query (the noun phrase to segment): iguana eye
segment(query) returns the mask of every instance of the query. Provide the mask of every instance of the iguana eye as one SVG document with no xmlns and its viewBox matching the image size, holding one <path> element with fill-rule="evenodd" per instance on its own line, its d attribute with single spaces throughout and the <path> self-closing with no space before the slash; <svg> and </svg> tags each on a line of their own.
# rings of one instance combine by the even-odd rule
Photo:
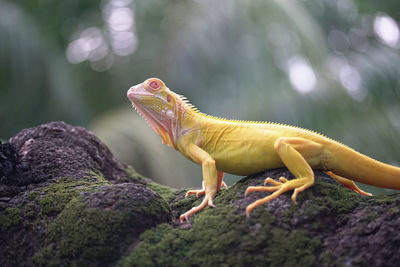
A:
<svg viewBox="0 0 400 267">
<path fill-rule="evenodd" d="M 161 85 L 160 81 L 156 80 L 151 80 L 149 83 L 149 87 L 154 90 L 156 90 L 160 88 L 161 86 Z"/>
</svg>

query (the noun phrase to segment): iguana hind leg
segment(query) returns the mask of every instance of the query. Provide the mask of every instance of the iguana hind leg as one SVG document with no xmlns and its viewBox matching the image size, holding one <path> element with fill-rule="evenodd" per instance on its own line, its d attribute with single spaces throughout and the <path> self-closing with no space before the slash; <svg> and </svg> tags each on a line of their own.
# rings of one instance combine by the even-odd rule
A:
<svg viewBox="0 0 400 267">
<path fill-rule="evenodd" d="M 328 174 L 331 178 L 332 178 L 346 187 L 351 190 L 362 195 L 371 196 L 372 196 L 372 194 L 364 191 L 359 188 L 355 183 L 355 182 L 349 179 L 337 175 L 330 171 L 324 173 Z"/>
<path fill-rule="evenodd" d="M 246 215 L 249 216 L 253 209 L 276 198 L 281 195 L 281 194 L 290 190 L 295 190 L 292 195 L 292 199 L 295 203 L 298 195 L 298 194 L 314 184 L 314 174 L 310 164 L 314 165 L 318 165 L 321 160 L 323 152 L 323 145 L 317 143 L 307 139 L 294 137 L 295 138 L 287 137 L 277 138 L 274 146 L 277 153 L 285 165 L 296 178 L 292 180 L 288 180 L 284 177 L 281 177 L 279 182 L 275 181 L 270 178 L 266 178 L 265 182 L 273 184 L 273 186 L 248 187 L 245 193 L 246 195 L 251 192 L 258 191 L 268 191 L 273 193 L 265 197 L 254 202 L 246 207 Z"/>
</svg>

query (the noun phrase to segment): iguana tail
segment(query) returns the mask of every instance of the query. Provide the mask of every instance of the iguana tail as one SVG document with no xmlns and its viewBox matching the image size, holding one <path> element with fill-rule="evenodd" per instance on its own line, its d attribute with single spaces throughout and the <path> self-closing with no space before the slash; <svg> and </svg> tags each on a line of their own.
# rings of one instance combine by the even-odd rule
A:
<svg viewBox="0 0 400 267">
<path fill-rule="evenodd" d="M 400 168 L 387 164 L 381 162 L 359 153 L 348 147 L 342 146 L 336 147 L 335 150 L 331 151 L 337 161 L 333 163 L 332 168 L 333 173 L 354 181 L 378 187 L 394 189 L 400 190 Z"/>
</svg>

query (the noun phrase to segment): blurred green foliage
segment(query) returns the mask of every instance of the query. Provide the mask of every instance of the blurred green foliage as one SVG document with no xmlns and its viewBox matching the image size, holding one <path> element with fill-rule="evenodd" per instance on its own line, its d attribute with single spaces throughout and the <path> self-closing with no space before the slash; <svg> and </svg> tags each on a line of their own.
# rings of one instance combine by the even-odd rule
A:
<svg viewBox="0 0 400 267">
<path fill-rule="evenodd" d="M 162 156 L 161 173 L 154 173 L 154 165 L 145 162 L 156 162 L 161 159 L 156 157 L 168 150 L 158 142 L 156 148 L 143 147 L 154 134 L 149 132 L 145 123 L 133 118 L 137 114 L 132 110 L 132 121 L 128 122 L 125 109 L 118 115 L 121 106 L 130 106 L 125 96 L 127 88 L 152 76 L 162 78 L 171 89 L 186 96 L 203 112 L 224 117 L 253 120 L 279 121 L 316 130 L 343 142 L 368 155 L 388 163 L 400 165 L 400 145 L 398 138 L 400 131 L 400 38 L 399 33 L 400 1 L 326 0 L 281 1 L 197 0 L 106 0 L 102 1 L 84 0 L 62 1 L 28 0 L 0 1 L 0 138 L 7 138 L 22 128 L 33 126 L 51 120 L 64 120 L 70 123 L 92 127 L 120 158 L 135 165 L 134 159 L 141 159 L 144 174 L 154 175 L 165 183 L 178 186 L 200 183 L 200 171 L 195 176 L 185 161 L 169 162 L 167 156 Z M 171 172 L 171 168 L 187 169 L 186 175 Z M 150 154 L 136 151 L 159 151 Z M 125 152 L 131 148 L 132 154 Z"/>
</svg>

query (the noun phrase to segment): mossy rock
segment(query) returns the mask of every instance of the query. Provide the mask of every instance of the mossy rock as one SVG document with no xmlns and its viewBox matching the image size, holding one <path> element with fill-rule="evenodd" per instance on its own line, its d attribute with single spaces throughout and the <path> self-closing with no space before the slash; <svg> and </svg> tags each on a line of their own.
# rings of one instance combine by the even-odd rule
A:
<svg viewBox="0 0 400 267">
<path fill-rule="evenodd" d="M 400 224 L 399 196 L 369 197 L 356 194 L 337 184 L 322 172 L 316 170 L 316 185 L 300 194 L 296 205 L 291 202 L 291 193 L 287 193 L 265 205 L 255 208 L 250 218 L 246 218 L 244 212 L 246 206 L 259 198 L 265 197 L 268 193 L 253 193 L 244 198 L 244 191 L 248 186 L 261 185 L 266 176 L 276 178 L 283 176 L 294 178 L 286 169 L 277 169 L 244 178 L 234 185 L 220 192 L 215 199 L 216 208 L 208 208 L 193 216 L 190 224 L 162 224 L 146 231 L 140 237 L 140 241 L 130 254 L 118 262 L 122 266 L 363 266 L 369 264 L 373 266 L 398 266 L 400 256 L 397 252 L 400 239 L 396 225 Z M 177 202 L 182 202 L 183 193 L 177 195 L 172 205 L 174 214 L 179 214 L 188 209 L 187 205 L 176 205 Z M 191 206 L 198 205 L 200 200 L 193 198 Z"/>
<path fill-rule="evenodd" d="M 70 202 L 67 206 L 48 227 L 48 235 L 45 241 L 45 245 L 34 255 L 34 262 L 39 265 L 107 265 L 117 260 L 143 231 L 160 223 L 170 221 L 171 213 L 167 204 L 159 195 L 147 189 L 143 185 L 127 184 L 117 184 L 119 185 L 102 186 L 97 191 L 89 193 L 87 192 Z"/>
<path fill-rule="evenodd" d="M 14 208 L 8 207 L 10 208 L 6 208 L 2 214 L 0 214 L 0 229 L 5 230 L 7 230 L 14 227 L 19 225 L 21 221 L 20 209 L 18 208 Z"/>
<path fill-rule="evenodd" d="M 167 223 L 171 221 L 172 214 L 167 201 L 159 194 L 147 187 L 150 181 L 137 174 L 132 168 L 117 161 L 103 144 L 89 132 L 82 128 L 70 126 L 64 123 L 52 123 L 25 130 L 15 136 L 7 144 L 1 144 L 0 189 L 0 266 L 65 265 L 109 265 L 119 259 L 137 239 L 142 232 L 161 223 Z M 164 188 L 163 193 L 169 192 Z M 60 157 L 63 152 L 67 153 Z"/>
<path fill-rule="evenodd" d="M 156 184 L 136 173 L 134 169 L 116 160 L 106 147 L 92 134 L 84 129 L 57 122 L 25 130 L 0 146 L 0 266 L 167 266 L 397 266 L 400 261 L 398 225 L 400 225 L 400 195 L 370 197 L 358 195 L 338 184 L 321 171 L 315 170 L 316 182 L 314 186 L 301 193 L 296 204 L 291 201 L 291 192 L 286 193 L 274 200 L 255 209 L 248 219 L 244 213 L 246 206 L 270 193 L 255 192 L 245 197 L 244 192 L 248 186 L 261 185 L 266 177 L 278 178 L 282 176 L 294 178 L 287 169 L 277 169 L 246 177 L 218 193 L 215 199 L 216 208 L 206 208 L 190 218 L 190 223 L 180 223 L 178 219 L 181 214 L 202 201 L 193 196 L 184 198 L 186 190 L 178 190 Z"/>
</svg>

